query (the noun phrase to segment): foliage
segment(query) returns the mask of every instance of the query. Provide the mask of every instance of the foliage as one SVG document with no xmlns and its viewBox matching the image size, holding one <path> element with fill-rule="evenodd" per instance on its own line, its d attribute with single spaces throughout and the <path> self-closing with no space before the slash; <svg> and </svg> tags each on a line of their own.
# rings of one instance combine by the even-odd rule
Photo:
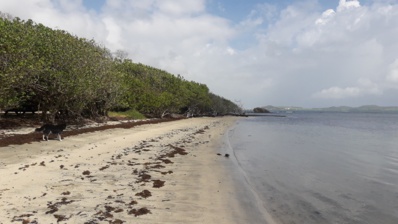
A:
<svg viewBox="0 0 398 224">
<path fill-rule="evenodd" d="M 169 113 L 184 113 L 188 115 L 213 114 L 223 114 L 235 112 L 239 109 L 237 105 L 228 100 L 211 93 L 206 85 L 186 80 L 181 75 L 175 76 L 162 70 L 138 63 L 133 63 L 124 51 L 117 51 L 115 58 L 109 50 L 95 43 L 95 41 L 77 37 L 61 30 L 54 30 L 39 24 L 35 24 L 32 20 L 24 21 L 17 18 L 13 19 L 3 15 L 0 21 L 0 83 L 2 83 L 0 90 L 0 108 L 21 106 L 27 103 L 37 105 L 43 113 L 43 119 L 53 121 L 60 114 L 62 119 L 84 117 L 95 118 L 101 116 L 106 116 L 110 109 L 131 109 L 141 113 L 157 117 L 162 117 Z"/>
<path fill-rule="evenodd" d="M 134 119 L 145 119 L 145 116 L 136 110 L 132 109 L 129 110 L 120 112 L 121 111 L 111 111 L 107 114 L 111 117 L 123 118 Z"/>
</svg>

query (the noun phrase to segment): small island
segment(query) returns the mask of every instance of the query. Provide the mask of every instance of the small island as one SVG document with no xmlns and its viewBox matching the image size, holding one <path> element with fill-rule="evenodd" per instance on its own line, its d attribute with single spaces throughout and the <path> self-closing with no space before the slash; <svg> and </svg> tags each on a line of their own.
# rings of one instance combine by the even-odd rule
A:
<svg viewBox="0 0 398 224">
<path fill-rule="evenodd" d="M 269 113 L 271 112 L 267 110 L 267 109 L 259 107 L 257 107 L 253 109 L 253 113 Z"/>
</svg>

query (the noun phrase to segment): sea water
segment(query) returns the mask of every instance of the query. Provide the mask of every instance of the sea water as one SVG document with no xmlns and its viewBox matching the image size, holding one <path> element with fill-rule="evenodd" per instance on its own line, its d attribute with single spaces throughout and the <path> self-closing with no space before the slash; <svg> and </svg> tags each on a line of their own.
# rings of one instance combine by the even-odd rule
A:
<svg viewBox="0 0 398 224">
<path fill-rule="evenodd" d="M 242 118 L 228 134 L 229 146 L 236 160 L 236 164 L 245 178 L 251 191 L 262 203 L 256 203 L 277 223 L 317 224 L 326 223 L 362 223 L 377 224 L 398 223 L 398 114 L 388 113 L 333 113 L 300 112 L 281 117 L 254 117 Z"/>
</svg>

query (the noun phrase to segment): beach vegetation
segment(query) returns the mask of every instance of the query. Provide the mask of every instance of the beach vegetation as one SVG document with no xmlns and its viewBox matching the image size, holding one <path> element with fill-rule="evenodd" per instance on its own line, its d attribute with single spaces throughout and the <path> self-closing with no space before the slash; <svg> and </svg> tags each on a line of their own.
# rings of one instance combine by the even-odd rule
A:
<svg viewBox="0 0 398 224">
<path fill-rule="evenodd" d="M 63 30 L 53 29 L 37 23 L 31 20 L 25 21 L 0 12 L 0 107 L 2 111 L 11 108 L 23 108 L 28 105 L 41 113 L 41 120 L 52 121 L 60 117 L 64 119 L 73 119 L 107 117 L 110 111 L 125 111 L 126 116 L 139 117 L 143 115 L 161 118 L 171 114 L 180 114 L 188 116 L 194 116 L 208 114 L 226 114 L 240 110 L 238 105 L 222 97 L 212 93 L 206 85 L 185 79 L 180 75 L 175 75 L 163 70 L 139 63 L 134 63 L 122 49 L 114 53 L 94 41 L 73 35 Z"/>
<path fill-rule="evenodd" d="M 109 111 L 108 114 L 109 117 L 125 119 L 125 118 L 130 119 L 145 119 L 146 117 L 142 114 L 136 110 L 134 109 L 130 109 L 126 111 Z"/>
</svg>

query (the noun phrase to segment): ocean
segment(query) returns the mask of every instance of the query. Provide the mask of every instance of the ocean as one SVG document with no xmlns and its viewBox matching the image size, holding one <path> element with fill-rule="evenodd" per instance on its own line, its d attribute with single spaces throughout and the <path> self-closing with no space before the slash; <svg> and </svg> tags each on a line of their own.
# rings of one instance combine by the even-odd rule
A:
<svg viewBox="0 0 398 224">
<path fill-rule="evenodd" d="M 285 117 L 270 117 L 272 116 L 242 118 L 227 134 L 228 147 L 242 176 L 251 192 L 260 202 L 256 205 L 260 211 L 264 211 L 277 223 L 288 224 L 321 224 L 326 223 L 381 224 L 398 223 L 398 114 L 388 113 L 360 113 L 299 112 L 290 114 Z"/>
</svg>

